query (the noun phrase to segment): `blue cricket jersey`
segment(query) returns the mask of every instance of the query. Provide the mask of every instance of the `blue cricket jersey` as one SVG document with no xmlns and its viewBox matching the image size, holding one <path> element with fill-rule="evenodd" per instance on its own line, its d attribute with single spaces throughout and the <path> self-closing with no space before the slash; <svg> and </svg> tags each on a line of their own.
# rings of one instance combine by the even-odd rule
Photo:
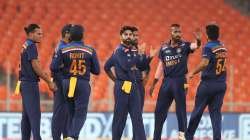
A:
<svg viewBox="0 0 250 140">
<path fill-rule="evenodd" d="M 38 59 L 38 54 L 37 47 L 34 41 L 27 39 L 23 45 L 23 49 L 21 53 L 21 61 L 19 75 L 19 80 L 22 81 L 37 82 L 39 81 L 39 77 L 35 72 L 32 66 L 31 61 L 34 59 Z"/>
<path fill-rule="evenodd" d="M 100 72 L 100 68 L 99 63 L 95 49 L 89 46 L 84 45 L 83 42 L 79 41 L 79 42 L 74 41 L 64 46 L 59 50 L 54 59 L 50 67 L 53 72 L 56 72 L 62 68 L 63 74 L 64 79 L 68 79 L 71 77 L 76 77 L 79 79 L 90 80 L 90 73 L 97 74 L 101 73 Z"/>
<path fill-rule="evenodd" d="M 130 81 L 135 81 L 142 80 L 140 79 L 142 78 L 137 75 L 147 68 L 148 65 L 150 60 L 144 55 L 139 55 L 137 49 L 132 49 L 128 48 L 122 44 L 120 44 L 112 55 L 106 62 L 104 66 L 104 70 L 109 72 L 114 65 L 114 69 L 115 67 L 116 80 L 125 81 L 125 80 Z M 135 66 L 136 66 L 136 70 L 131 68 Z"/>
<path fill-rule="evenodd" d="M 202 71 L 202 73 L 201 77 L 202 81 L 210 81 L 225 82 L 226 80 L 226 64 L 227 50 L 224 46 L 220 41 L 211 41 L 207 43 L 203 49 L 202 56 L 204 58 L 205 58 L 209 59 L 209 63 L 207 67 Z"/>
<path fill-rule="evenodd" d="M 177 77 L 185 77 L 185 75 L 188 71 L 187 64 L 189 54 L 193 52 L 190 47 L 191 43 L 190 42 L 180 41 L 176 47 L 171 47 L 170 44 L 172 42 L 166 43 L 164 43 L 161 47 L 160 51 L 159 52 L 159 58 L 163 63 L 164 73 L 164 77 L 168 77 L 172 78 Z"/>
</svg>

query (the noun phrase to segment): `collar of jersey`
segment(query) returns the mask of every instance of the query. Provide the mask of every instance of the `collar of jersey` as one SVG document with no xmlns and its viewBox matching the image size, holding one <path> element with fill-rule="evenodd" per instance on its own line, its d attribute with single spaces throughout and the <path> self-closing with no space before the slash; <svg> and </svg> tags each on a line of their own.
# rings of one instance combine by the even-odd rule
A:
<svg viewBox="0 0 250 140">
<path fill-rule="evenodd" d="M 221 44 L 220 41 L 216 40 L 218 41 L 211 41 L 207 42 L 207 45 L 205 46 L 209 47 L 213 47 L 219 44 Z"/>
<path fill-rule="evenodd" d="M 35 44 L 35 42 L 33 40 L 29 39 L 26 40 L 26 41 L 28 44 L 27 45 Z"/>
</svg>

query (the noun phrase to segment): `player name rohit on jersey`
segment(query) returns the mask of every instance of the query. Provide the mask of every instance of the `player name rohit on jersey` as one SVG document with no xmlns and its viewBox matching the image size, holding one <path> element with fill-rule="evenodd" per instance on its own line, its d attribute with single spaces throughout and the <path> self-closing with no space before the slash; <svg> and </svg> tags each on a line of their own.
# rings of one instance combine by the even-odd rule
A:
<svg viewBox="0 0 250 140">
<path fill-rule="evenodd" d="M 75 59 L 80 58 L 78 59 L 84 58 L 84 53 L 70 53 L 70 59 Z"/>
</svg>

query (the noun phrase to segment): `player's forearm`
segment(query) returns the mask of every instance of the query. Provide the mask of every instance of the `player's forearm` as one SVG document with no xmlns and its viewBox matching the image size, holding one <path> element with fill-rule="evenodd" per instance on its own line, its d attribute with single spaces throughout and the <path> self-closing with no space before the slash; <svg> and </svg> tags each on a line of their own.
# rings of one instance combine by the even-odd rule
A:
<svg viewBox="0 0 250 140">
<path fill-rule="evenodd" d="M 197 29 L 195 33 L 194 31 L 195 39 L 195 43 L 197 46 L 198 49 L 201 45 L 201 39 L 202 35 L 200 29 Z"/>
<path fill-rule="evenodd" d="M 115 81 L 116 77 L 114 75 L 112 71 L 105 71 L 109 78 L 113 81 Z"/>
<path fill-rule="evenodd" d="M 197 49 L 201 47 L 201 38 L 196 38 L 194 42 L 192 43 L 196 46 L 196 50 Z"/>
<path fill-rule="evenodd" d="M 41 68 L 39 63 L 38 60 L 32 60 L 32 67 L 36 74 L 47 83 L 51 82 L 48 74 L 44 72 L 43 71 Z"/>
<path fill-rule="evenodd" d="M 155 75 L 155 79 L 160 79 L 161 75 L 162 77 L 163 71 L 163 65 L 162 61 L 159 61 Z"/>
<path fill-rule="evenodd" d="M 194 75 L 200 72 L 206 68 L 207 64 L 206 63 L 202 61 L 200 64 L 199 63 L 197 67 L 195 67 L 195 68 L 192 72 L 193 76 Z"/>
<path fill-rule="evenodd" d="M 201 41 L 197 41 L 192 43 L 191 43 L 190 47 L 192 51 L 193 50 L 199 49 L 201 45 Z M 199 42 L 199 43 L 198 44 L 198 42 Z"/>
<path fill-rule="evenodd" d="M 201 39 L 197 38 L 196 41 L 196 43 L 199 49 L 201 46 Z"/>
</svg>

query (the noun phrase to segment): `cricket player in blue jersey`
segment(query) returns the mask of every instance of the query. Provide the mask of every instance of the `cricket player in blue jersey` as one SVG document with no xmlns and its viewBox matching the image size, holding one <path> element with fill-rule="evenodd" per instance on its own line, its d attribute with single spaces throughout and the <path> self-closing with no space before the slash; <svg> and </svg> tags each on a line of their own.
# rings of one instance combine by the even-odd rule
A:
<svg viewBox="0 0 250 140">
<path fill-rule="evenodd" d="M 90 73 L 97 75 L 99 75 L 100 71 L 99 63 L 95 49 L 89 46 L 85 45 L 83 41 L 82 42 L 84 29 L 81 25 L 73 25 L 70 30 L 70 39 L 72 42 L 66 45 L 58 51 L 56 55 L 56 59 L 53 59 L 51 66 L 51 71 L 56 72 L 62 68 L 63 70 L 63 93 L 66 98 L 69 109 L 70 119 L 70 123 L 67 134 L 68 135 L 67 140 L 77 140 L 79 136 L 80 131 L 83 126 L 86 119 L 88 105 L 90 93 L 91 88 L 89 83 L 90 77 Z"/>
<path fill-rule="evenodd" d="M 141 99 L 140 94 L 138 90 L 138 82 L 136 76 L 136 71 L 143 71 L 149 64 L 149 59 L 145 55 L 145 46 L 138 46 L 138 50 L 132 46 L 133 31 L 132 27 L 128 26 L 123 26 L 120 31 L 120 35 L 121 43 L 117 48 L 110 58 L 106 63 L 104 68 L 106 72 L 112 73 L 111 67 L 114 67 L 115 71 L 115 76 L 111 78 L 115 81 L 114 93 L 115 103 L 113 120 L 112 127 L 112 140 L 120 140 L 126 123 L 128 113 L 130 114 L 132 122 L 133 130 L 135 130 L 135 134 L 134 139 L 137 140 L 146 140 L 145 132 L 142 118 Z"/>
<path fill-rule="evenodd" d="M 187 42 L 181 39 L 181 29 L 179 24 L 172 24 L 170 28 L 171 36 L 170 41 L 163 44 L 160 49 L 159 54 L 159 62 L 153 83 L 150 89 L 151 97 L 156 84 L 164 72 L 164 77 L 159 92 L 157 101 L 154 116 L 155 114 L 155 125 L 154 136 L 153 140 L 160 140 L 161 138 L 162 128 L 167 116 L 169 108 L 174 99 L 176 103 L 176 112 L 178 123 L 179 132 L 178 137 L 179 140 L 184 140 L 185 136 L 183 135 L 186 130 L 187 125 L 186 104 L 186 80 L 185 76 L 188 71 L 187 69 L 187 65 L 189 54 L 193 52 L 196 49 L 200 47 L 201 43 L 201 32 L 195 32 L 195 42 L 193 43 Z"/>
<path fill-rule="evenodd" d="M 41 67 L 38 58 L 37 43 L 40 43 L 40 41 L 42 37 L 42 29 L 36 24 L 29 24 L 28 26 L 24 28 L 25 32 L 26 32 L 27 38 L 25 42 L 22 47 L 23 47 L 23 49 L 21 53 L 21 61 L 19 74 L 20 88 L 22 98 L 23 110 L 22 115 L 21 126 L 22 140 L 29 140 L 31 137 L 31 131 L 34 140 L 41 140 L 40 131 L 40 122 L 41 116 L 40 105 L 39 84 L 38 86 L 39 78 L 39 77 L 45 81 L 48 85 L 50 89 L 54 91 L 57 89 L 55 84 L 50 80 L 50 78 L 47 73 L 44 72 Z"/>
<path fill-rule="evenodd" d="M 63 75 L 62 68 L 60 71 L 53 73 L 55 72 L 51 72 L 52 74 L 53 80 L 56 84 L 58 88 L 58 90 L 54 92 L 54 96 L 53 113 L 51 127 L 52 132 L 52 136 L 53 140 L 60 140 L 61 134 L 63 134 L 63 138 L 66 138 L 67 136 L 67 129 L 66 131 L 67 125 L 68 111 L 67 109 L 66 98 L 64 97 L 62 87 Z M 62 28 L 61 32 L 62 38 L 59 43 L 55 51 L 54 55 L 52 59 L 56 59 L 55 56 L 56 53 L 66 45 L 70 42 L 70 34 L 69 34 L 71 26 L 73 26 L 71 24 L 67 24 Z"/>
<path fill-rule="evenodd" d="M 137 83 L 138 92 L 140 96 L 141 104 L 141 111 L 143 112 L 144 99 L 145 95 L 145 87 L 144 87 L 146 82 L 145 82 L 147 77 L 148 77 L 150 66 L 149 64 L 155 54 L 156 54 L 157 50 L 157 49 L 150 48 L 150 55 L 148 56 L 144 55 L 146 54 L 142 54 L 147 60 L 148 64 L 144 66 L 146 66 L 146 67 L 143 71 L 139 70 L 135 71 L 135 75 Z M 111 57 L 106 61 L 104 68 L 106 73 L 109 77 L 111 80 L 115 82 L 116 76 L 112 73 L 111 68 L 115 66 L 115 56 L 114 52 Z M 130 45 L 136 50 L 139 48 L 138 45 L 138 39 L 139 37 L 138 32 L 138 28 L 136 27 L 131 27 L 132 31 L 132 36 L 131 40 L 132 40 Z M 137 135 L 135 134 L 136 130 L 134 130 L 137 127 L 133 127 L 133 135 L 133 136 Z M 139 47 L 146 47 L 145 44 L 141 44 L 143 45 Z M 128 111 L 125 115 L 126 116 L 128 115 Z M 134 137 L 133 138 L 134 140 Z"/>
<path fill-rule="evenodd" d="M 143 110 L 145 94 L 145 86 L 147 82 L 149 76 L 150 66 L 151 65 L 147 65 L 146 69 L 143 71 L 136 71 L 136 77 L 138 82 L 138 86 L 139 92 L 141 96 L 141 109 Z M 133 36 L 132 40 L 133 46 L 134 47 L 137 49 L 138 49 L 138 45 L 139 33 L 138 33 L 139 31 L 137 27 L 132 27 L 133 31 Z M 147 59 L 148 59 L 150 63 L 151 61 L 158 51 L 158 50 L 153 48 L 152 46 L 150 49 L 150 54 L 151 55 L 147 56 L 144 54 Z M 145 45 L 145 43 L 141 44 L 144 45 Z"/>
<path fill-rule="evenodd" d="M 138 90 L 140 95 L 141 105 L 141 109 L 143 113 L 144 100 L 145 96 L 145 86 L 148 80 L 149 76 L 150 69 L 150 65 L 148 64 L 145 70 L 143 71 L 136 71 L 136 77 L 138 84 Z M 139 32 L 138 28 L 134 26 L 135 27 L 132 27 L 133 38 L 132 39 L 133 47 L 135 47 L 135 49 L 138 49 L 139 37 Z M 149 59 L 149 63 L 150 63 L 153 58 L 156 54 L 158 50 L 151 47 L 150 50 L 150 55 L 145 57 L 147 57 L 147 59 Z M 134 126 L 133 132 L 133 136 L 137 135 L 135 134 L 136 130 L 134 130 L 135 128 Z M 145 43 L 141 44 L 144 45 L 145 45 Z M 133 139 L 134 140 L 134 136 Z"/>
<path fill-rule="evenodd" d="M 195 104 L 193 112 L 192 112 L 188 127 L 186 134 L 186 140 L 193 140 L 194 135 L 202 116 L 204 110 L 208 105 L 208 108 L 212 124 L 213 132 L 213 140 L 221 140 L 221 120 L 222 116 L 221 113 L 221 109 L 223 102 L 224 97 L 226 90 L 226 68 L 227 50 L 223 44 L 223 43 L 219 41 L 219 26 L 215 24 L 208 24 L 206 27 L 206 33 L 208 41 L 203 50 L 202 55 L 202 59 L 199 65 L 187 75 L 187 78 L 190 79 L 196 74 L 201 72 L 201 81 L 197 89 L 197 93 L 195 99 Z"/>
</svg>

